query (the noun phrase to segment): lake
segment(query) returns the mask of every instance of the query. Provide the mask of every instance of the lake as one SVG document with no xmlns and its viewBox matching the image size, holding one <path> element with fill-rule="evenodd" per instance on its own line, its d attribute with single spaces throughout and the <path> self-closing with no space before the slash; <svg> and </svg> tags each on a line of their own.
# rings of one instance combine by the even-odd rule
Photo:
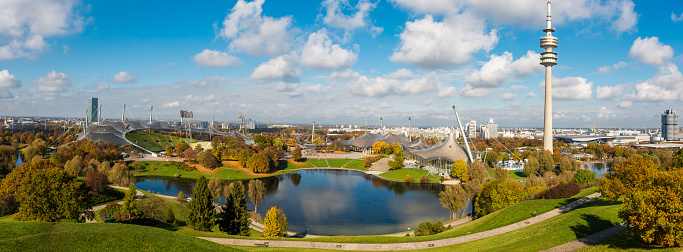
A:
<svg viewBox="0 0 683 252">
<path fill-rule="evenodd" d="M 369 235 L 394 233 L 417 228 L 419 223 L 427 221 L 445 221 L 450 219 L 451 213 L 440 205 L 437 194 L 446 188 L 439 184 L 410 184 L 388 181 L 357 171 L 316 169 L 318 170 L 308 170 L 260 179 L 266 184 L 267 190 L 266 197 L 258 208 L 258 213 L 265 217 L 267 211 L 273 206 L 281 208 L 287 217 L 289 231 L 303 232 L 310 228 L 310 234 L 323 235 Z M 189 196 L 195 181 L 190 179 L 156 178 L 138 178 L 135 184 L 138 189 L 161 194 L 176 196 L 180 191 Z M 249 210 L 254 210 L 253 204 L 247 199 Z M 462 211 L 458 215 L 471 211 L 471 207 Z M 222 198 L 218 203 L 224 203 Z"/>
<path fill-rule="evenodd" d="M 583 166 L 584 169 L 588 169 L 592 171 L 596 172 L 596 176 L 597 178 L 601 178 L 608 170 L 609 168 L 607 163 L 603 162 L 593 162 L 585 164 Z"/>
</svg>

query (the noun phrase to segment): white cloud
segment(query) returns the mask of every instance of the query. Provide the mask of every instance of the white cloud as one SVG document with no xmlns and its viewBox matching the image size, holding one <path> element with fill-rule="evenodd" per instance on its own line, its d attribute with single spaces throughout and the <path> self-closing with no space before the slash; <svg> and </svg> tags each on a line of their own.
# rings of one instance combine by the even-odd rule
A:
<svg viewBox="0 0 683 252">
<path fill-rule="evenodd" d="M 55 96 L 61 93 L 66 91 L 66 87 L 70 87 L 71 85 L 68 75 L 62 73 L 58 73 L 54 71 L 47 73 L 46 77 L 42 77 L 37 80 L 33 81 L 33 85 L 37 86 L 37 90 L 43 93 L 44 96 Z"/>
<path fill-rule="evenodd" d="M 198 87 L 202 88 L 209 87 L 219 87 L 223 85 L 228 85 L 229 83 L 228 79 L 224 77 L 218 76 L 213 76 L 200 80 L 196 80 L 184 81 L 173 83 L 177 86 L 190 87 Z"/>
<path fill-rule="evenodd" d="M 525 0 L 422 0 L 418 1 L 412 0 L 390 0 L 394 3 L 415 13 L 445 16 L 456 14 L 466 10 L 472 12 L 477 20 L 490 20 L 499 25 L 519 26 L 537 29 L 539 24 L 544 24 L 546 11 L 545 5 L 538 2 Z M 553 22 L 554 26 L 563 25 L 569 21 L 578 22 L 586 20 L 592 20 L 596 23 L 607 23 L 611 29 L 618 33 L 634 30 L 637 23 L 638 15 L 633 9 L 634 5 L 631 0 L 606 1 L 586 0 L 575 0 L 573 1 L 554 1 L 552 6 L 553 10 Z"/>
<path fill-rule="evenodd" d="M 63 51 L 62 49 L 63 54 L 67 55 L 69 53 L 70 49 L 71 48 L 67 45 L 63 45 L 62 47 Z"/>
<path fill-rule="evenodd" d="M 49 47 L 49 43 L 45 42 L 45 38 L 73 33 L 82 31 L 83 24 L 85 23 L 85 19 L 76 12 L 76 7 L 80 5 L 80 1 L 70 0 L 38 0 L 34 1 L 0 1 L 0 36 L 4 38 L 0 45 L 0 60 L 4 60 L 18 58 L 33 58 L 39 53 Z"/>
<path fill-rule="evenodd" d="M 483 65 L 480 70 L 473 72 L 470 76 L 466 78 L 466 82 L 471 84 L 476 87 L 498 87 L 507 82 L 509 77 L 516 76 L 527 76 L 535 72 L 539 72 L 543 70 L 543 66 L 538 63 L 540 55 L 529 50 L 526 55 L 515 61 L 513 61 L 513 54 L 506 51 L 501 56 L 495 55 L 491 55 L 490 60 Z"/>
<path fill-rule="evenodd" d="M 214 94 L 203 97 L 199 96 L 188 95 L 184 97 L 185 101 L 190 102 L 209 102 L 214 100 L 215 98 Z"/>
<path fill-rule="evenodd" d="M 136 81 L 137 80 L 137 76 L 124 71 L 123 71 L 113 76 L 112 80 L 113 82 L 122 83 L 131 83 Z"/>
<path fill-rule="evenodd" d="M 16 96 L 7 89 L 0 89 L 0 99 L 12 99 Z"/>
<path fill-rule="evenodd" d="M 462 89 L 460 94 L 465 97 L 483 97 L 487 96 L 490 92 L 490 89 L 486 88 L 475 88 L 470 85 L 470 84 L 468 84 Z"/>
<path fill-rule="evenodd" d="M 677 23 L 678 22 L 683 21 L 683 13 L 681 13 L 681 14 L 677 16 L 673 11 L 671 14 L 671 18 L 673 22 Z"/>
<path fill-rule="evenodd" d="M 171 102 L 162 104 L 162 108 L 176 108 L 180 106 L 180 105 L 179 101 L 173 101 L 175 102 Z"/>
<path fill-rule="evenodd" d="M 291 55 L 283 55 L 272 59 L 259 65 L 252 73 L 250 78 L 262 82 L 276 81 L 293 82 L 299 82 L 299 75 L 301 75 L 301 69 L 297 68 L 295 65 L 296 58 Z"/>
<path fill-rule="evenodd" d="M 14 75 L 10 74 L 8 70 L 4 69 L 0 71 L 0 89 L 11 89 L 20 88 L 21 86 L 21 81 L 17 79 Z"/>
<path fill-rule="evenodd" d="M 508 93 L 505 93 L 500 97 L 504 100 L 513 100 L 517 98 L 517 95 L 510 92 L 506 92 Z"/>
<path fill-rule="evenodd" d="M 347 86 L 355 96 L 356 95 L 376 97 L 381 97 L 389 95 L 412 95 L 419 94 L 439 89 L 440 82 L 435 75 L 424 76 L 414 75 L 409 69 L 400 69 L 392 73 L 378 77 L 371 78 L 358 74 L 353 76 L 359 76 L 355 79 L 349 80 Z M 447 88 L 445 91 L 450 92 Z"/>
<path fill-rule="evenodd" d="M 204 49 L 201 53 L 194 55 L 193 59 L 195 63 L 205 66 L 212 67 L 222 67 L 235 65 L 241 63 L 241 60 L 235 56 L 231 55 L 227 53 L 208 49 Z"/>
<path fill-rule="evenodd" d="M 621 108 L 628 108 L 632 107 L 632 102 L 630 101 L 623 101 L 619 102 L 617 106 Z"/>
<path fill-rule="evenodd" d="M 661 65 L 672 58 L 674 53 L 674 52 L 670 45 L 666 45 L 660 42 L 658 37 L 647 37 L 642 40 L 639 36 L 634 42 L 629 52 L 629 57 L 635 58 L 639 61 L 644 64 L 655 65 Z"/>
<path fill-rule="evenodd" d="M 311 85 L 313 86 L 306 87 L 306 90 L 316 93 L 318 93 L 327 92 L 331 90 L 331 87 L 329 86 L 325 86 L 321 84 L 317 84 L 315 85 Z"/>
<path fill-rule="evenodd" d="M 596 88 L 596 98 L 605 100 L 614 98 L 619 96 L 622 94 L 626 87 L 625 85 L 618 85 L 614 86 L 601 86 Z"/>
<path fill-rule="evenodd" d="M 329 79 L 336 80 L 340 80 L 344 81 L 353 80 L 357 79 L 361 77 L 361 74 L 354 72 L 350 69 L 346 69 L 346 70 L 342 72 L 336 71 L 331 74 L 330 73 Z"/>
<path fill-rule="evenodd" d="M 391 55 L 390 59 L 395 62 L 410 63 L 423 67 L 430 68 L 436 68 L 459 65 L 472 59 L 472 54 L 482 51 L 488 52 L 497 44 L 498 40 L 497 32 L 494 28 L 486 34 L 486 26 L 483 20 L 481 20 L 467 13 L 462 13 L 445 18 L 443 22 L 435 21 L 433 17 L 429 15 L 420 20 L 410 21 L 406 22 L 404 31 L 400 34 L 401 43 L 400 47 Z"/>
<path fill-rule="evenodd" d="M 600 73 L 610 73 L 615 71 L 627 65 L 627 63 L 623 61 L 619 61 L 621 62 L 616 63 L 611 66 L 605 66 L 599 67 L 597 72 Z"/>
<path fill-rule="evenodd" d="M 513 90 L 522 90 L 520 89 L 528 90 L 527 86 L 521 85 L 514 85 L 510 87 L 512 91 Z"/>
<path fill-rule="evenodd" d="M 349 32 L 361 28 L 368 26 L 371 31 L 375 33 L 381 33 L 383 29 L 382 28 L 371 25 L 369 19 L 369 12 L 373 10 L 377 5 L 366 0 L 360 0 L 354 8 L 349 8 L 348 0 L 326 0 L 321 4 L 326 11 L 326 13 L 323 19 L 323 23 L 330 27 L 341 29 Z M 350 15 L 343 14 L 343 9 L 354 9 L 357 11 Z"/>
<path fill-rule="evenodd" d="M 110 86 L 106 84 L 102 83 L 94 83 L 96 84 L 86 86 L 85 88 L 88 89 L 105 90 L 109 90 L 110 88 Z"/>
<path fill-rule="evenodd" d="M 221 37 L 232 40 L 230 43 L 229 48 L 234 51 L 244 51 L 251 55 L 265 56 L 263 55 L 273 56 L 281 54 L 289 49 L 289 45 L 290 37 L 287 30 L 291 26 L 292 18 L 290 17 L 275 18 L 262 16 L 262 6 L 265 0 L 255 0 L 251 2 L 246 2 L 243 0 L 239 0 L 226 17 L 223 23 L 223 27 L 219 33 Z"/>
<path fill-rule="evenodd" d="M 592 95 L 592 91 L 593 83 L 588 81 L 584 78 L 580 77 L 567 77 L 559 79 L 553 78 L 552 83 L 552 93 L 553 99 L 564 100 L 571 100 L 590 99 Z M 538 86 L 544 88 L 544 82 L 541 82 Z"/>
<path fill-rule="evenodd" d="M 303 48 L 301 55 L 301 64 L 308 67 L 323 69 L 337 69 L 343 67 L 350 67 L 356 61 L 357 55 L 352 51 L 343 49 L 337 44 L 333 44 L 331 39 L 329 38 L 325 29 L 323 29 L 309 35 L 308 39 Z"/>
<path fill-rule="evenodd" d="M 449 97 L 455 95 L 456 93 L 456 88 L 452 86 L 450 86 L 443 84 L 439 84 L 437 88 L 437 97 L 441 98 L 445 97 Z"/>
<path fill-rule="evenodd" d="M 392 106 L 392 105 L 386 102 L 384 102 L 379 106 L 382 108 L 391 108 Z"/>
<path fill-rule="evenodd" d="M 527 93 L 526 97 L 530 98 L 534 98 L 537 97 L 537 94 L 533 93 L 535 92 L 530 92 L 528 93 Z"/>
<path fill-rule="evenodd" d="M 635 93 L 631 94 L 627 94 L 622 97 L 626 100 L 647 101 L 681 100 L 683 100 L 683 76 L 675 64 L 669 63 L 671 64 L 660 66 L 657 73 L 650 79 L 642 83 L 635 85 Z"/>
</svg>

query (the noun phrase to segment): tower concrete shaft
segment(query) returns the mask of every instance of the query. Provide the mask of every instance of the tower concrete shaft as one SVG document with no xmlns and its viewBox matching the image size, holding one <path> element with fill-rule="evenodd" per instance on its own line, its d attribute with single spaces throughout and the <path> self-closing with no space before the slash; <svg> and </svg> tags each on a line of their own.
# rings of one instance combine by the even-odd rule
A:
<svg viewBox="0 0 683 252">
<path fill-rule="evenodd" d="M 553 152 L 553 143 L 552 112 L 552 66 L 557 65 L 557 53 L 552 51 L 557 45 L 558 39 L 551 34 L 556 30 L 552 27 L 551 20 L 551 2 L 547 1 L 547 12 L 546 27 L 543 31 L 547 34 L 540 38 L 540 47 L 546 50 L 540 54 L 541 65 L 545 66 L 545 96 L 544 119 L 543 142 L 544 149 Z"/>
</svg>

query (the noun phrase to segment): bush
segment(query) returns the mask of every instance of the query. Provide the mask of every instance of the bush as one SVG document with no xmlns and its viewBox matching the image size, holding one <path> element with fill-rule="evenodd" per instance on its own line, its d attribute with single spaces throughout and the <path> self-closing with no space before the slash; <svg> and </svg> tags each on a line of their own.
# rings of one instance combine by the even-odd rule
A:
<svg viewBox="0 0 683 252">
<path fill-rule="evenodd" d="M 200 155 L 200 164 L 206 168 L 212 170 L 220 166 L 220 162 L 218 160 L 210 151 L 205 151 L 207 152 L 202 152 Z"/>
<path fill-rule="evenodd" d="M 105 220 L 109 218 L 114 218 L 119 219 L 120 217 L 119 213 L 121 208 L 120 205 L 114 202 L 107 205 L 99 213 L 102 220 Z"/>
<path fill-rule="evenodd" d="M 578 184 L 585 184 L 590 182 L 594 182 L 596 179 L 596 172 L 588 170 L 589 169 L 579 169 L 574 175 L 572 182 Z"/>
<path fill-rule="evenodd" d="M 410 175 L 406 175 L 404 179 L 405 182 L 409 183 L 413 183 L 414 181 L 414 180 Z"/>
<path fill-rule="evenodd" d="M 138 208 L 142 216 L 154 219 L 160 221 L 164 221 L 166 216 L 165 210 L 167 206 L 166 202 L 161 198 L 157 196 L 153 195 L 148 195 L 143 199 L 138 201 Z"/>
<path fill-rule="evenodd" d="M 420 183 L 425 184 L 430 182 L 430 180 L 427 175 L 425 175 L 420 178 Z"/>
<path fill-rule="evenodd" d="M 167 210 L 165 220 L 166 223 L 172 225 L 179 225 L 179 223 L 175 216 L 175 215 L 171 207 L 167 207 Z"/>
<path fill-rule="evenodd" d="M 415 232 L 415 236 L 423 236 L 437 234 L 447 230 L 451 229 L 451 226 L 445 227 L 444 226 L 442 222 L 438 221 L 439 222 L 432 223 L 428 222 L 420 223 L 418 228 Z"/>
<path fill-rule="evenodd" d="M 373 162 L 372 159 L 372 157 L 366 157 L 363 163 L 363 166 L 366 167 L 366 168 L 371 166 Z"/>
<path fill-rule="evenodd" d="M 580 187 L 575 183 L 568 183 L 566 184 L 559 184 L 556 186 L 549 189 L 542 196 L 542 198 L 547 199 L 560 199 L 567 198 L 571 197 L 580 193 Z"/>
<path fill-rule="evenodd" d="M 194 167 L 189 166 L 183 162 L 170 162 L 171 164 L 172 165 L 177 168 L 184 171 L 193 171 L 198 170 Z"/>
<path fill-rule="evenodd" d="M 187 200 L 182 191 L 179 191 L 177 196 L 176 199 L 178 201 L 182 203 L 188 202 L 187 201 Z"/>
<path fill-rule="evenodd" d="M 0 216 L 3 216 L 15 213 L 19 207 L 19 203 L 16 201 L 15 197 L 11 194 L 4 196 L 0 198 Z"/>
</svg>

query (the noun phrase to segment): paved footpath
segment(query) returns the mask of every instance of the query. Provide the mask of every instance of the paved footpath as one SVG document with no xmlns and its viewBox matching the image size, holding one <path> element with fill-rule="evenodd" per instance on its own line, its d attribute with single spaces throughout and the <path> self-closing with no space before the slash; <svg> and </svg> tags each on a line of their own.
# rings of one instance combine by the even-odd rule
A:
<svg viewBox="0 0 683 252">
<path fill-rule="evenodd" d="M 595 193 L 561 207 L 539 215 L 535 217 L 502 227 L 468 235 L 438 240 L 418 242 L 394 243 L 375 244 L 365 243 L 343 243 L 302 241 L 280 240 L 255 240 L 241 239 L 198 237 L 198 238 L 225 245 L 254 246 L 264 244 L 270 247 L 292 247 L 322 249 L 339 250 L 354 250 L 377 251 L 402 250 L 408 250 L 423 249 L 448 246 L 487 238 L 527 227 L 559 215 L 600 196 L 600 193 Z"/>
</svg>

